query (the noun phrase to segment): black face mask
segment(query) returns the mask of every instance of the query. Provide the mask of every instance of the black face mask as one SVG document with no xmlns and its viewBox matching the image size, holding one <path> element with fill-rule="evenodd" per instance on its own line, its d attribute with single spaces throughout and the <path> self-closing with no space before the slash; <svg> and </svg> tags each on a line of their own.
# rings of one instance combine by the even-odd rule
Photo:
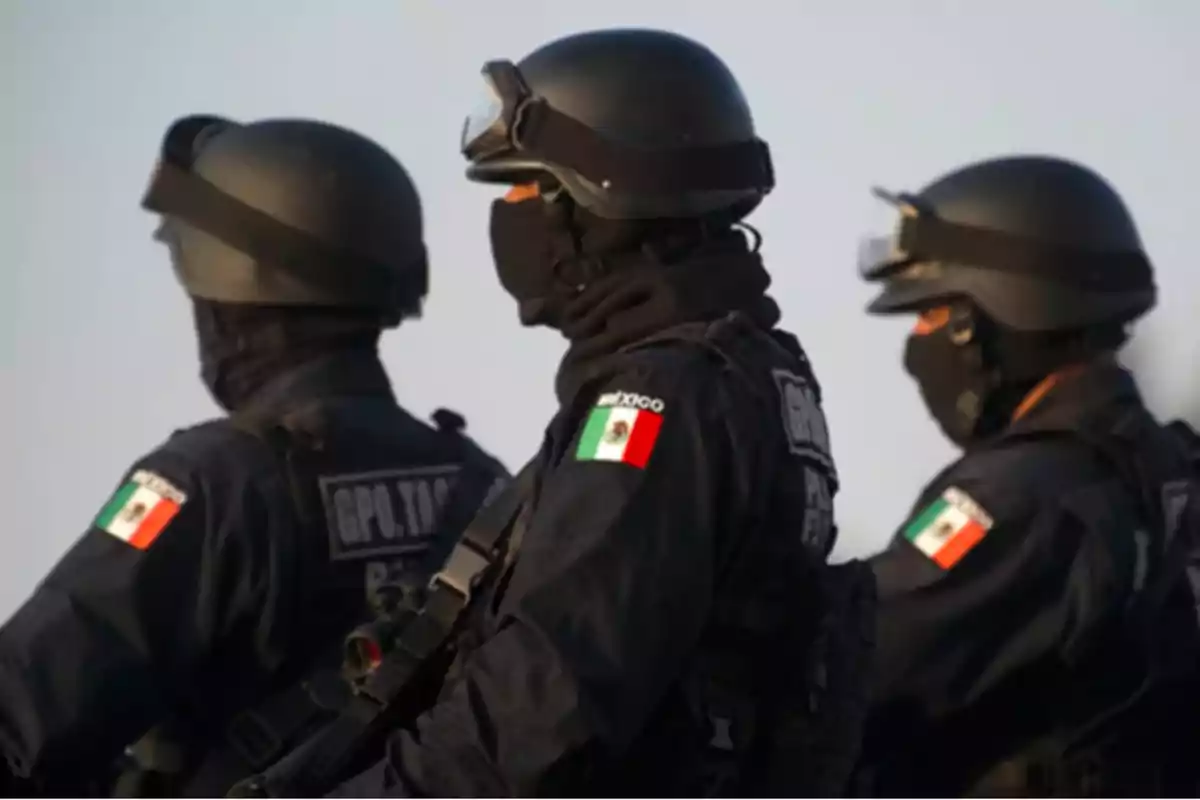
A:
<svg viewBox="0 0 1200 800">
<path fill-rule="evenodd" d="M 192 300 L 199 355 L 201 380 L 215 401 L 226 411 L 231 411 L 236 404 L 231 385 L 231 365 L 236 363 L 242 351 L 241 342 L 238 337 L 232 336 L 220 317 L 220 305 L 214 302 L 196 298 Z"/>
<path fill-rule="evenodd" d="M 528 326 L 541 325 L 558 326 L 561 307 L 574 293 L 573 288 L 560 277 L 560 268 L 572 258 L 573 253 L 566 250 L 571 238 L 561 217 L 561 210 L 540 200 L 529 200 L 513 203 L 501 199 L 493 202 L 490 221 L 490 236 L 496 272 L 503 287 L 518 303 L 521 323 Z"/>
<path fill-rule="evenodd" d="M 352 310 L 228 304 L 193 297 L 194 318 L 199 348 L 201 378 L 216 402 L 227 411 L 239 410 L 264 386 L 298 366 L 335 353 L 350 352 L 375 353 L 380 332 L 378 320 L 371 315 L 363 315 Z"/>
<path fill-rule="evenodd" d="M 951 340 L 951 326 L 947 325 L 929 334 L 910 335 L 906 343 L 904 358 L 905 369 L 916 381 L 923 399 L 931 415 L 948 439 L 963 448 L 980 435 L 985 406 L 989 394 L 994 387 L 992 378 L 982 363 L 979 348 L 971 343 L 960 345 Z"/>
</svg>

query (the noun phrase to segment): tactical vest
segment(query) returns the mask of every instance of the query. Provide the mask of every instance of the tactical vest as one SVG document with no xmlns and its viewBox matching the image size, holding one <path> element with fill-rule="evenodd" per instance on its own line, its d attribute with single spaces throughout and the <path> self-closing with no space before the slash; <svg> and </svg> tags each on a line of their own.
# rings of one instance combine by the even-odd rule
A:
<svg viewBox="0 0 1200 800">
<path fill-rule="evenodd" d="M 940 740 L 990 741 L 988 720 L 1026 706 L 1049 709 L 1050 727 L 994 763 L 981 776 L 969 782 L 963 796 L 1174 796 L 1183 784 L 1186 797 L 1200 791 L 1196 757 L 1200 750 L 1195 718 L 1182 719 L 1180 708 L 1200 709 L 1200 579 L 1194 584 L 1186 578 L 1189 564 L 1200 565 L 1200 458 L 1179 446 L 1182 433 L 1196 434 L 1180 423 L 1163 428 L 1141 407 L 1126 407 L 1091 421 L 1085 428 L 1056 427 L 1052 421 L 1027 436 L 1069 437 L 1083 444 L 1110 466 L 1122 485 L 1132 489 L 1149 535 L 1144 576 L 1120 622 L 1099 638 L 1080 669 L 1050 663 L 1022 683 L 1055 687 L 1053 697 L 1032 697 L 1020 686 L 996 693 L 930 733 L 925 742 L 932 752 Z"/>
<path fill-rule="evenodd" d="M 233 415 L 231 424 L 269 445 L 284 475 L 306 552 L 298 553 L 298 591 L 304 592 L 296 641 L 269 681 L 231 713 L 216 713 L 210 720 L 168 719 L 128 749 L 112 796 L 221 796 L 238 781 L 271 765 L 338 713 L 349 693 L 341 674 L 346 634 L 365 619 L 386 620 L 408 597 L 465 526 L 490 491 L 502 480 L 462 434 L 463 418 L 444 409 L 434 414 L 437 431 L 428 429 L 386 398 L 348 398 L 320 401 L 280 417 L 258 414 Z"/>
<path fill-rule="evenodd" d="M 693 745 L 699 758 L 668 779 L 673 794 L 827 796 L 839 793 L 854 763 L 867 701 L 867 675 L 874 618 L 874 581 L 865 563 L 827 568 L 824 551 L 812 557 L 804 578 L 774 571 L 770 547 L 741 547 L 742 542 L 772 541 L 756 532 L 772 524 L 772 480 L 760 480 L 746 531 L 727 538 L 714 610 L 694 660 L 696 668 L 677 690 L 700 693 L 709 715 L 701 731 L 687 730 L 688 740 L 668 739 L 675 746 Z M 271 768 L 241 785 L 229 796 L 248 797 L 321 795 L 380 757 L 387 734 L 434 703 L 443 680 L 473 647 L 473 600 L 504 585 L 503 576 L 520 556 L 520 544 L 530 513 L 536 505 L 542 467 L 564 455 L 542 451 L 501 495 L 474 519 L 429 584 L 423 606 L 411 609 L 405 625 L 394 632 L 377 662 L 352 683 L 352 697 L 337 719 Z M 764 340 L 782 346 L 737 314 L 717 323 L 679 326 L 626 349 L 685 344 L 700 347 L 737 375 L 767 405 L 769 388 L 747 371 Z M 737 420 L 738 436 L 764 457 L 756 475 L 771 476 L 781 449 L 766 444 L 765 419 L 777 419 L 778 409 L 764 405 L 755 419 Z M 555 420 L 566 429 L 577 430 L 594 397 L 586 386 Z M 582 780 L 592 792 L 603 793 L 603 768 Z M 650 778 L 656 764 L 624 765 Z M 648 738 L 664 733 L 652 723 Z"/>
</svg>

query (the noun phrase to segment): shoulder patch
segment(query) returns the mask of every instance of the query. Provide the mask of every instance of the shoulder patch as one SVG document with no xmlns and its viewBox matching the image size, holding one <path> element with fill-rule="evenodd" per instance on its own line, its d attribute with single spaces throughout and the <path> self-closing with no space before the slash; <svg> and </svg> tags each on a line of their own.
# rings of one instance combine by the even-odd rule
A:
<svg viewBox="0 0 1200 800">
<path fill-rule="evenodd" d="M 137 470 L 125 484 L 118 489 L 96 518 L 95 526 L 141 551 L 148 549 L 187 500 L 187 495 L 161 476 L 148 470 Z"/>
<path fill-rule="evenodd" d="M 602 394 L 588 416 L 576 449 L 576 461 L 609 461 L 629 464 L 640 469 L 644 469 L 654 448 L 663 420 L 666 405 L 662 399 L 624 391 L 615 391 Z"/>
<path fill-rule="evenodd" d="M 792 372 L 782 369 L 773 369 L 771 373 L 778 391 L 783 428 L 790 452 L 795 455 L 813 460 L 833 471 L 828 429 L 825 417 L 818 404 L 815 393 L 807 380 Z"/>
<path fill-rule="evenodd" d="M 927 506 L 906 526 L 902 536 L 944 570 L 950 570 L 976 545 L 982 540 L 993 525 L 993 518 L 963 490 L 953 486 L 946 489 L 942 496 Z"/>
</svg>

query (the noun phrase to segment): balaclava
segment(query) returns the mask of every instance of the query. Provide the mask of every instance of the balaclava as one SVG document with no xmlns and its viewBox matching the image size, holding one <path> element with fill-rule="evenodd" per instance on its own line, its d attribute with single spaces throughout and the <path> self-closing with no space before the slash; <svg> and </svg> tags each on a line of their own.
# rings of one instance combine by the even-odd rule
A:
<svg viewBox="0 0 1200 800">
<path fill-rule="evenodd" d="M 277 377 L 305 363 L 342 351 L 376 352 L 381 329 L 377 320 L 356 310 L 291 306 L 273 306 L 225 303 L 193 297 L 194 320 L 198 338 L 202 380 L 218 404 L 228 412 L 238 411 L 257 391 Z"/>
<path fill-rule="evenodd" d="M 1116 350 L 1126 339 L 1121 326 L 1054 332 L 1024 332 L 1002 326 L 968 301 L 955 302 L 950 308 L 949 321 L 928 332 L 912 332 L 905 345 L 904 369 L 915 379 L 929 412 L 947 437 L 961 448 L 995 435 L 1007 427 L 1019 405 L 1038 383 L 1056 371 Z"/>
</svg>

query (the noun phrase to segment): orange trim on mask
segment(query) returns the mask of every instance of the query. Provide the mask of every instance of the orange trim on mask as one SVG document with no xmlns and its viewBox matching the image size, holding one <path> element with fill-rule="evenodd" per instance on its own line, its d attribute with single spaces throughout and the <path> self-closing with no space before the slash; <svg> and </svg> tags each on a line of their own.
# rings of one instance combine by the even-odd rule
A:
<svg viewBox="0 0 1200 800">
<path fill-rule="evenodd" d="M 929 335 L 949 323 L 951 315 L 951 306 L 940 306 L 921 312 L 918 316 L 912 332 L 919 336 Z"/>
<path fill-rule="evenodd" d="M 518 203 L 540 196 L 540 191 L 539 186 L 535 183 L 513 185 L 504 196 L 504 201 L 510 203 Z"/>
</svg>

